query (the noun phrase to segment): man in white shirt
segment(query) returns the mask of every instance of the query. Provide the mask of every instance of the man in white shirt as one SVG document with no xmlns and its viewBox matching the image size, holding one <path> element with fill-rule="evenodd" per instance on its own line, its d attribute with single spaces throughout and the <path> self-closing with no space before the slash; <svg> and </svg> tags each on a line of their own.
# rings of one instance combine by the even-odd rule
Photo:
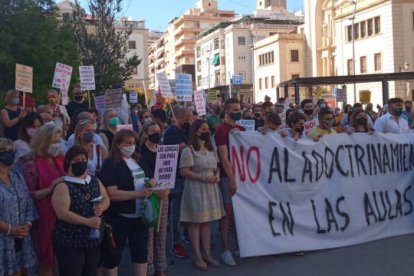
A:
<svg viewBox="0 0 414 276">
<path fill-rule="evenodd" d="M 411 132 L 410 128 L 409 128 L 407 120 L 406 120 L 401 116 L 403 112 L 403 100 L 400 98 L 393 98 L 388 100 L 388 113 L 382 116 L 375 121 L 374 127 L 375 131 L 379 132 L 388 133 L 400 134 L 407 133 Z"/>
</svg>

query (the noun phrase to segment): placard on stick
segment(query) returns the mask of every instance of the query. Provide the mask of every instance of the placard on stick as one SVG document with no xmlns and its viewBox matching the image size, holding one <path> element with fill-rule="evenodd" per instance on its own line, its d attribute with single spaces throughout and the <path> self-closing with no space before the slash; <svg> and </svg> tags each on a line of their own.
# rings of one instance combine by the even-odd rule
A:
<svg viewBox="0 0 414 276">
<path fill-rule="evenodd" d="M 80 79 L 81 89 L 83 91 L 96 90 L 95 83 L 94 66 L 79 66 Z"/>
<path fill-rule="evenodd" d="M 203 90 L 199 90 L 194 92 L 194 102 L 196 106 L 196 110 L 199 116 L 207 115 L 206 114 L 206 107 L 205 94 Z"/>
<path fill-rule="evenodd" d="M 159 88 L 162 96 L 165 98 L 174 98 L 174 96 L 172 90 L 170 86 L 170 83 L 165 73 L 157 73 L 156 75 L 158 83 Z"/>
<path fill-rule="evenodd" d="M 157 148 L 157 153 L 155 170 L 154 179 L 158 182 L 159 186 L 155 188 L 156 190 L 173 189 L 175 184 L 177 165 L 179 150 L 179 145 L 159 145 Z"/>
<path fill-rule="evenodd" d="M 22 91 L 28 93 L 32 93 L 33 91 L 33 68 L 31 67 L 20 64 L 16 64 L 15 69 L 15 89 L 19 91 Z"/>
<path fill-rule="evenodd" d="M 190 102 L 192 101 L 192 92 L 193 94 L 192 85 L 192 75 L 190 74 L 176 74 L 175 85 L 176 97 L 177 101 Z"/>
<path fill-rule="evenodd" d="M 106 108 L 112 108 L 116 109 L 120 107 L 122 102 L 123 96 L 122 92 L 123 92 L 122 88 L 120 88 L 116 89 L 108 90 L 105 94 L 105 100 Z"/>
</svg>

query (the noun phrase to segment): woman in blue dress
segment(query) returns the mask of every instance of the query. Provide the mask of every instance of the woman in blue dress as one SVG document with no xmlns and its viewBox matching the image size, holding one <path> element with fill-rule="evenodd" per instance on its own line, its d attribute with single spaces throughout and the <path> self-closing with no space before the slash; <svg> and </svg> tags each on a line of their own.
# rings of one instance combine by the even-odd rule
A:
<svg viewBox="0 0 414 276">
<path fill-rule="evenodd" d="M 33 267 L 36 263 L 36 256 L 30 235 L 30 230 L 33 221 L 37 219 L 36 210 L 22 175 L 12 168 L 15 156 L 15 146 L 11 140 L 4 138 L 0 138 L 0 275 L 11 275 L 15 276 L 23 274 L 27 268 Z"/>
</svg>

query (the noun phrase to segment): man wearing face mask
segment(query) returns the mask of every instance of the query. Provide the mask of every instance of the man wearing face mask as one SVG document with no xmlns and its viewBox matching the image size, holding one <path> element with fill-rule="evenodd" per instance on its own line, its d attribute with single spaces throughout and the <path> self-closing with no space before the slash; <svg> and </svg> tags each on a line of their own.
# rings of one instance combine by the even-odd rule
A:
<svg viewBox="0 0 414 276">
<path fill-rule="evenodd" d="M 306 121 L 311 121 L 316 118 L 318 117 L 316 116 L 318 115 L 314 114 L 314 105 L 312 99 L 306 99 L 301 102 L 301 108 L 304 115 Z"/>
<path fill-rule="evenodd" d="M 411 101 L 408 100 L 404 102 L 405 108 L 405 109 L 402 116 L 408 121 L 408 125 L 411 126 L 412 122 L 412 114 L 413 116 L 412 109 L 412 101 Z"/>
<path fill-rule="evenodd" d="M 399 134 L 412 132 L 409 128 L 407 120 L 402 118 L 403 108 L 403 100 L 400 98 L 391 98 L 388 102 L 388 113 L 384 115 L 377 119 L 374 125 L 374 129 L 378 132 Z"/>
<path fill-rule="evenodd" d="M 236 193 L 237 187 L 235 176 L 231 167 L 229 151 L 229 137 L 231 132 L 236 131 L 245 131 L 245 128 L 235 123 L 241 119 L 241 106 L 239 100 L 231 98 L 224 103 L 224 108 L 226 119 L 215 131 L 215 139 L 222 168 L 221 169 L 222 173 L 220 183 L 220 188 L 222 193 L 223 201 L 226 213 L 226 216 L 220 220 L 220 228 L 223 247 L 223 253 L 221 257 L 224 263 L 232 266 L 236 265 L 236 263 L 229 248 L 229 235 L 230 223 L 232 219 L 232 202 L 231 197 Z"/>
<path fill-rule="evenodd" d="M 188 131 L 191 125 L 188 121 L 189 117 L 192 117 L 192 111 L 178 106 L 173 112 L 174 116 L 173 124 L 166 129 L 164 133 L 163 142 L 164 145 L 179 145 L 180 153 L 187 146 L 188 140 Z M 170 205 L 172 212 L 172 219 L 173 223 L 172 227 L 173 231 L 174 247 L 174 255 L 178 258 L 185 258 L 189 256 L 181 244 L 182 230 L 181 232 L 180 218 L 181 200 L 184 187 L 184 180 L 180 173 L 180 169 L 177 169 L 177 173 L 175 186 L 171 193 Z M 177 159 L 180 160 L 180 155 Z"/>
<path fill-rule="evenodd" d="M 313 129 L 309 132 L 308 137 L 309 138 L 315 141 L 319 141 L 320 138 L 325 135 L 336 134 L 336 132 L 333 128 L 333 127 L 335 120 L 333 112 L 328 108 L 326 107 L 320 110 L 318 116 L 319 121 L 319 125 L 315 128 Z"/>
<path fill-rule="evenodd" d="M 82 93 L 81 89 L 79 85 L 78 85 L 74 87 L 72 91 L 73 95 L 73 101 L 70 101 L 67 107 L 67 112 L 70 117 L 71 119 L 73 115 L 80 110 L 87 111 L 88 109 L 88 105 L 83 96 Z"/>
<path fill-rule="evenodd" d="M 118 119 L 116 110 L 112 109 L 107 109 L 104 114 L 104 121 L 105 128 L 100 134 L 100 136 L 105 145 L 109 152 L 111 149 L 113 138 L 117 131 L 117 125 L 119 125 L 119 117 Z"/>
</svg>

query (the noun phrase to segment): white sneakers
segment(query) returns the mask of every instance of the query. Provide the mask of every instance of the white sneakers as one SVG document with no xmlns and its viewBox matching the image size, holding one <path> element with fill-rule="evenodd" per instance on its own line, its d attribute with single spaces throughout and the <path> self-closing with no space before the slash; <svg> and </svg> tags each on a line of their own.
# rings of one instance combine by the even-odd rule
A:
<svg viewBox="0 0 414 276">
<path fill-rule="evenodd" d="M 236 266 L 236 263 L 230 250 L 227 250 L 223 252 L 221 256 L 222 261 L 227 265 L 232 266 Z"/>
</svg>

